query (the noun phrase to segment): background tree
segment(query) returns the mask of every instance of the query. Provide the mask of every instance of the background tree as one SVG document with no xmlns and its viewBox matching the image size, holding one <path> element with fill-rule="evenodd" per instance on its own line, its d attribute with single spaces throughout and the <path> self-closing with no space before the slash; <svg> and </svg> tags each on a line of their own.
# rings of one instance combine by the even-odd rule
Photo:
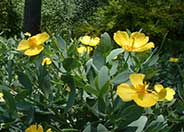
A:
<svg viewBox="0 0 184 132">
<path fill-rule="evenodd" d="M 36 34 L 40 32 L 41 14 L 41 0 L 25 0 L 24 16 L 24 32 L 28 32 L 32 34 L 32 35 Z"/>
</svg>

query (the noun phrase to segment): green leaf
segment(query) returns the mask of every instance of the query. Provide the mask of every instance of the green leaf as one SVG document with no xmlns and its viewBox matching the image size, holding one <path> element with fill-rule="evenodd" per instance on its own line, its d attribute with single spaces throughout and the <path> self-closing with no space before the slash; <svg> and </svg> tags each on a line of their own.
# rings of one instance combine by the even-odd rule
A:
<svg viewBox="0 0 184 132">
<path fill-rule="evenodd" d="M 142 114 L 144 109 L 136 105 L 132 105 L 132 104 L 128 106 L 124 106 L 124 108 L 118 116 L 119 116 L 119 121 L 117 123 L 118 126 L 123 126 L 125 127 L 132 122 L 138 119 Z"/>
<path fill-rule="evenodd" d="M 91 94 L 95 94 L 93 95 L 98 96 L 98 91 L 95 89 L 89 86 L 83 86 L 82 88 L 87 92 Z"/>
<path fill-rule="evenodd" d="M 50 77 L 48 71 L 46 69 L 46 65 L 42 66 L 39 68 L 39 77 L 38 75 L 39 81 L 39 86 L 46 96 L 47 97 L 48 97 L 51 91 L 50 86 Z"/>
<path fill-rule="evenodd" d="M 95 49 L 93 56 L 93 63 L 98 70 L 104 65 L 105 65 L 105 59 L 106 59 L 101 53 L 96 50 Z"/>
<path fill-rule="evenodd" d="M 109 72 L 110 76 L 110 77 L 115 75 L 117 73 L 118 69 L 118 65 L 119 65 L 118 61 L 114 61 L 112 64 L 112 66 Z"/>
<path fill-rule="evenodd" d="M 73 105 L 75 101 L 76 89 L 75 83 L 73 77 L 69 75 L 65 75 L 67 76 L 63 76 L 63 80 L 66 84 L 67 83 L 71 90 L 69 96 L 68 100 L 67 105 L 65 108 L 65 112 L 68 112 L 69 110 Z"/>
<path fill-rule="evenodd" d="M 28 76 L 25 74 L 21 72 L 16 73 L 18 74 L 18 79 L 20 83 L 24 86 L 24 88 L 28 89 L 32 89 L 32 84 Z"/>
<path fill-rule="evenodd" d="M 103 125 L 102 124 L 98 124 L 97 128 L 97 132 L 109 132 L 107 128 Z"/>
<path fill-rule="evenodd" d="M 62 38 L 60 34 L 57 34 L 56 38 L 57 40 L 57 45 L 58 49 L 62 50 L 66 50 L 66 43 L 64 39 Z"/>
<path fill-rule="evenodd" d="M 109 35 L 107 33 L 103 33 L 105 34 L 102 34 L 100 43 L 95 50 L 93 54 L 93 64 L 97 67 L 95 68 L 99 69 L 105 64 L 106 60 L 106 55 L 111 51 L 112 47 L 111 39 Z"/>
<path fill-rule="evenodd" d="M 16 106 L 15 101 L 12 94 L 9 93 L 9 91 L 3 90 L 4 98 L 5 99 L 7 108 L 9 113 L 12 115 L 16 114 Z"/>
<path fill-rule="evenodd" d="M 112 84 L 116 85 L 121 83 L 124 82 L 128 81 L 129 76 L 130 72 L 126 71 L 124 71 L 120 73 L 115 76 L 111 81 Z"/>
<path fill-rule="evenodd" d="M 101 67 L 101 68 L 98 74 L 98 88 L 101 89 L 103 88 L 106 83 L 110 78 L 109 75 L 109 71 L 107 67 L 105 66 Z"/>
<path fill-rule="evenodd" d="M 10 84 L 12 80 L 12 63 L 14 63 L 10 60 L 8 60 L 7 70 L 8 74 L 8 80 Z"/>
<path fill-rule="evenodd" d="M 100 113 L 105 113 L 106 109 L 106 104 L 102 96 L 101 98 L 100 95 L 98 98 L 96 110 Z"/>
<path fill-rule="evenodd" d="M 106 63 L 110 62 L 111 61 L 117 56 L 123 52 L 125 51 L 121 48 L 116 48 L 118 49 L 113 49 L 110 53 L 106 58 Z"/>
<path fill-rule="evenodd" d="M 63 66 L 66 71 L 70 71 L 74 69 L 80 65 L 78 60 L 77 60 L 73 58 L 66 58 L 63 62 Z"/>
<path fill-rule="evenodd" d="M 99 51 L 105 56 L 111 51 L 112 47 L 111 37 L 110 37 L 108 33 L 105 32 L 105 33 L 101 35 L 101 38 L 100 43 L 97 48 L 98 52 Z"/>
<path fill-rule="evenodd" d="M 127 126 L 136 127 L 137 127 L 136 131 L 134 132 L 142 132 L 148 120 L 149 119 L 145 116 L 141 116 L 138 120 L 134 121 L 130 124 Z"/>
<path fill-rule="evenodd" d="M 88 126 L 82 131 L 85 132 L 91 132 L 91 124 L 86 125 Z"/>
</svg>

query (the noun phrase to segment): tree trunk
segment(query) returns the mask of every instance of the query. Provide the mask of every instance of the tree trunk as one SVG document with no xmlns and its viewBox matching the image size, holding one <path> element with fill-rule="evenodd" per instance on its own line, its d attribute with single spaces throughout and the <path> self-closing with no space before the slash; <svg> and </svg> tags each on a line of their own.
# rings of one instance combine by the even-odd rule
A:
<svg viewBox="0 0 184 132">
<path fill-rule="evenodd" d="M 41 17 L 41 0 L 25 0 L 24 15 L 24 32 L 28 32 L 32 34 L 30 35 L 36 35 L 34 34 L 40 33 L 40 29 Z"/>
</svg>

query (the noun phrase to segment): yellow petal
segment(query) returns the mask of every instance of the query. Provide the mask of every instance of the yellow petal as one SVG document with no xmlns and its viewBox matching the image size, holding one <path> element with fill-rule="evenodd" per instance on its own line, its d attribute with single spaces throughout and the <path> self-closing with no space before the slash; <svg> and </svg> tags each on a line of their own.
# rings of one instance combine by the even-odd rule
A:
<svg viewBox="0 0 184 132">
<path fill-rule="evenodd" d="M 47 57 L 42 60 L 42 65 L 46 65 L 44 64 L 49 65 L 52 63 L 52 62 L 50 58 Z"/>
<path fill-rule="evenodd" d="M 140 73 L 134 73 L 129 76 L 130 80 L 130 81 L 135 88 L 141 85 L 142 86 L 144 86 L 143 82 L 145 75 Z"/>
<path fill-rule="evenodd" d="M 148 50 L 152 48 L 154 48 L 154 43 L 152 42 L 150 42 L 146 44 L 141 47 L 135 48 L 135 50 L 133 51 L 138 52 L 142 52 Z"/>
<path fill-rule="evenodd" d="M 136 93 L 135 89 L 131 87 L 127 84 L 125 83 L 120 84 L 117 88 L 117 93 L 123 101 L 128 102 L 126 101 L 131 101 L 133 98 L 134 94 L 136 94 Z"/>
<path fill-rule="evenodd" d="M 45 132 L 52 132 L 51 128 L 50 128 Z"/>
<path fill-rule="evenodd" d="M 90 54 L 89 53 L 94 49 L 92 47 L 88 46 L 79 46 L 81 47 L 77 48 L 77 52 L 82 55 L 86 53 Z"/>
<path fill-rule="evenodd" d="M 169 57 L 169 62 L 178 62 L 180 60 L 178 58 L 172 57 L 170 59 Z"/>
<path fill-rule="evenodd" d="M 19 43 L 19 44 L 17 48 L 17 50 L 22 51 L 30 48 L 29 41 L 25 40 L 21 40 Z"/>
<path fill-rule="evenodd" d="M 173 89 L 168 87 L 167 89 L 166 87 L 167 94 L 165 98 L 166 100 L 170 101 L 174 98 L 175 92 Z"/>
<path fill-rule="evenodd" d="M 157 103 L 157 99 L 158 99 L 156 95 L 152 93 L 145 93 L 147 94 L 143 94 L 145 95 L 141 97 L 137 94 L 133 97 L 133 99 L 137 105 L 138 105 L 142 107 L 150 107 L 156 104 Z"/>
<path fill-rule="evenodd" d="M 158 93 L 163 89 L 165 88 L 160 84 L 156 84 L 154 87 L 155 91 Z"/>
<path fill-rule="evenodd" d="M 42 33 L 41 33 L 31 37 L 29 40 L 33 42 L 31 43 L 36 43 L 34 44 L 38 45 L 42 44 L 49 39 L 49 34 L 45 32 L 44 32 Z"/>
<path fill-rule="evenodd" d="M 4 96 L 2 92 L 0 92 L 0 98 L 2 98 Z"/>
<path fill-rule="evenodd" d="M 28 32 L 24 33 L 25 36 L 31 37 L 31 34 Z"/>
<path fill-rule="evenodd" d="M 129 43 L 130 39 L 129 41 L 129 36 L 127 32 L 123 31 L 117 31 L 116 34 L 115 32 L 113 37 L 116 43 L 122 47 L 124 47 L 125 44 L 127 47 L 127 45 L 130 46 Z"/>
<path fill-rule="evenodd" d="M 134 41 L 133 42 L 133 47 L 138 48 L 138 47 L 142 47 L 144 45 L 149 41 L 149 37 L 145 36 L 145 34 L 143 33 L 137 32 L 135 32 L 131 34 L 130 39 L 131 37 Z"/>
<path fill-rule="evenodd" d="M 80 37 L 79 41 L 83 44 L 85 45 L 89 45 L 90 40 L 91 42 L 91 37 L 89 36 L 82 36 L 84 37 Z"/>
<path fill-rule="evenodd" d="M 100 40 L 100 38 L 98 37 L 94 37 L 96 38 L 91 38 L 90 43 L 89 41 L 89 46 L 95 46 L 99 44 Z"/>
<path fill-rule="evenodd" d="M 26 132 L 37 132 L 37 125 L 32 125 L 28 127 L 25 131 Z"/>
<path fill-rule="evenodd" d="M 80 54 L 85 54 L 83 53 L 87 52 L 87 48 L 84 46 L 79 46 L 81 47 L 77 48 L 77 52 Z"/>
<path fill-rule="evenodd" d="M 37 55 L 45 48 L 42 46 L 38 46 L 36 47 L 30 48 L 25 51 L 24 54 L 28 56 L 32 56 Z"/>
<path fill-rule="evenodd" d="M 44 128 L 40 125 L 38 125 L 38 128 L 36 132 L 44 132 L 43 129 Z"/>
</svg>

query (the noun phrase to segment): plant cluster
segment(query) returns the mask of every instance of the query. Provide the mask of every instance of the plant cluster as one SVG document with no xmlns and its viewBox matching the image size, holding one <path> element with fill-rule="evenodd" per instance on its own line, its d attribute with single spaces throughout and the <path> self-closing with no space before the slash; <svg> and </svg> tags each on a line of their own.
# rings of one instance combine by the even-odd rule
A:
<svg viewBox="0 0 184 132">
<path fill-rule="evenodd" d="M 164 65 L 159 64 L 159 57 L 157 53 L 157 49 L 153 49 L 155 46 L 144 33 L 138 32 L 131 33 L 130 31 L 118 31 L 114 33 L 113 38 L 107 33 L 103 33 L 100 37 L 89 36 L 85 36 L 78 38 L 70 38 L 65 41 L 60 34 L 53 35 L 49 35 L 45 32 L 36 35 L 31 37 L 30 34 L 22 35 L 22 39 L 13 38 L 7 39 L 0 37 L 0 66 L 1 70 L 0 79 L 0 123 L 0 130 L 12 132 L 18 131 L 35 132 L 41 132 L 45 131 L 49 132 L 84 131 L 82 132 L 119 131 L 143 131 L 147 132 L 160 131 L 182 131 L 182 124 L 184 117 L 182 114 L 183 105 L 182 100 L 184 97 L 182 91 L 178 92 L 178 83 L 167 83 L 168 80 L 164 78 L 169 73 L 161 74 L 159 68 Z M 85 47 L 84 50 L 79 50 L 81 46 Z M 163 77 L 159 79 L 159 76 Z"/>
</svg>

